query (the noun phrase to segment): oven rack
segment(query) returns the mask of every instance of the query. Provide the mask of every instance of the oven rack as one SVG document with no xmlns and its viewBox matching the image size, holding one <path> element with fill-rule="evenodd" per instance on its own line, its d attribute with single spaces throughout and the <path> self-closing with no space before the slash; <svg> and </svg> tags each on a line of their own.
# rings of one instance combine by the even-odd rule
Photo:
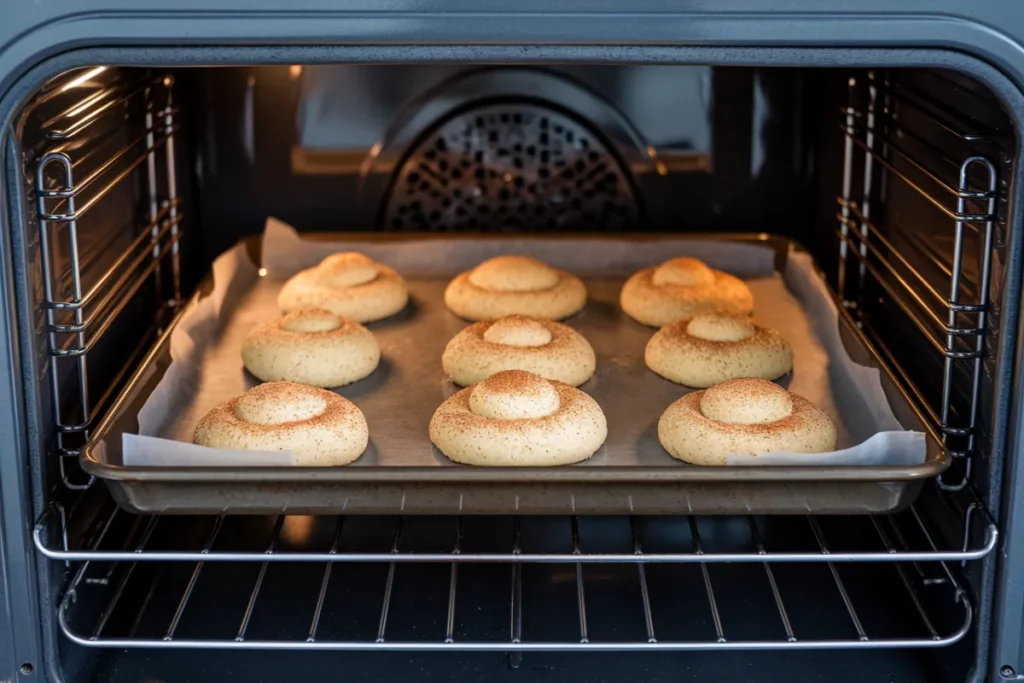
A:
<svg viewBox="0 0 1024 683">
<path fill-rule="evenodd" d="M 245 561 L 225 562 L 212 549 L 235 518 L 217 517 L 206 535 L 199 561 L 144 563 L 145 551 L 124 562 L 85 561 L 75 571 L 58 609 L 59 626 L 70 640 L 87 647 L 347 650 L 575 651 L 931 648 L 952 645 L 969 632 L 974 610 L 953 565 L 944 561 L 844 563 L 853 555 L 827 552 L 819 520 L 787 517 L 755 519 L 544 518 L 505 518 L 407 519 L 339 518 L 327 541 L 330 557 L 308 554 L 303 562 L 276 552 L 311 531 L 302 518 L 275 520 L 263 555 L 245 554 Z M 764 548 L 769 538 L 795 538 L 809 531 L 819 550 L 785 563 Z M 349 525 L 363 525 L 361 532 L 388 546 L 383 552 L 354 555 L 340 551 Z M 441 526 L 446 528 L 448 552 L 430 559 L 402 551 L 403 539 L 432 540 Z M 558 540 L 570 547 L 567 553 L 529 551 L 553 522 L 563 527 Z M 644 550 L 665 541 L 665 533 L 688 537 L 692 552 L 670 556 Z M 136 517 L 129 546 L 143 547 L 153 533 L 153 524 Z M 472 551 L 471 546 L 500 538 L 512 549 L 489 557 Z M 630 550 L 619 554 L 594 554 L 583 548 L 611 541 L 628 543 Z M 742 538 L 751 545 L 744 554 L 726 554 L 712 548 Z M 904 536 L 878 531 L 891 553 L 899 553 Z M 194 608 L 210 599 L 218 601 L 217 613 Z M 436 529 L 405 529 L 434 523 Z M 661 522 L 673 525 L 672 532 L 658 527 Z M 880 530 L 889 521 L 871 520 Z"/>
<path fill-rule="evenodd" d="M 83 74 L 75 74 L 55 90 L 53 97 L 85 91 L 44 123 L 45 145 L 37 152 L 34 193 L 39 228 L 47 351 L 50 358 L 50 379 L 60 475 L 65 487 L 78 490 L 90 487 L 94 478 L 79 482 L 65 462 L 78 457 L 97 416 L 103 413 L 136 362 L 152 345 L 181 304 L 179 250 L 183 216 L 176 186 L 175 149 L 178 110 L 172 99 L 173 78 L 162 74 L 127 83 L 114 68 L 98 67 Z M 90 389 L 88 357 L 146 286 L 156 289 L 155 313 L 133 350 L 123 353 L 119 366 L 98 396 Z M 127 192 L 134 183 L 139 187 L 144 214 L 133 224 L 130 242 L 112 254 L 107 240 L 91 245 L 80 242 L 80 235 L 97 222 L 107 222 L 103 201 L 116 192 Z M 139 131 L 121 131 L 126 111 L 137 112 L 144 125 Z M 102 265 L 103 273 L 86 274 Z"/>
<path fill-rule="evenodd" d="M 915 505 L 893 515 L 839 516 L 655 517 L 629 517 L 629 539 L 614 547 L 579 534 L 596 524 L 586 517 L 563 518 L 561 542 L 536 550 L 522 544 L 521 526 L 536 518 L 516 516 L 509 547 L 476 551 L 459 544 L 464 518 L 429 517 L 414 523 L 428 526 L 427 537 L 455 540 L 450 545 L 443 541 L 430 548 L 416 548 L 398 543 L 410 518 L 396 517 L 371 538 L 345 529 L 365 517 L 300 515 L 212 516 L 131 515 L 112 504 L 77 534 L 69 532 L 68 516 L 59 502 L 49 506 L 34 525 L 33 538 L 38 552 L 52 560 L 114 562 L 248 562 L 529 563 L 607 563 L 918 562 L 978 560 L 990 554 L 998 542 L 999 531 L 984 507 L 975 501 L 963 509 L 954 510 L 952 516 L 963 520 L 963 535 L 958 546 L 946 541 L 935 531 Z M 322 542 L 282 547 L 279 536 L 293 528 L 303 528 Z M 726 548 L 701 541 L 701 527 L 727 528 L 733 539 Z M 788 538 L 802 530 L 802 545 L 774 545 L 772 531 L 783 524 Z M 674 541 L 643 552 L 640 537 L 651 533 Z M 372 540 L 383 537 L 397 539 L 392 547 L 374 547 Z M 852 547 L 847 539 L 854 537 L 862 540 Z M 81 535 L 80 545 L 68 540 Z"/>
<path fill-rule="evenodd" d="M 959 122 L 955 113 L 922 103 L 912 87 L 890 82 L 888 78 L 868 71 L 864 84 L 850 78 L 850 105 L 841 109 L 845 151 L 842 194 L 838 198 L 839 265 L 836 291 L 841 309 L 864 333 L 897 377 L 909 376 L 875 329 L 862 304 L 869 284 L 876 286 L 906 317 L 944 362 L 939 404 L 929 401 L 912 381 L 903 384 L 930 422 L 929 426 L 958 465 L 960 480 L 950 484 L 942 473 L 936 481 L 947 491 L 962 491 L 970 485 L 977 427 L 977 413 L 987 330 L 986 320 L 999 183 L 996 165 L 985 155 L 974 154 L 955 160 L 935 145 L 916 138 L 914 132 L 903 127 L 898 113 L 909 111 L 929 121 L 959 144 L 994 143 L 992 131 L 972 129 L 969 123 Z M 932 252 L 922 252 L 948 281 L 945 291 L 936 286 L 900 247 L 872 211 L 887 179 L 906 187 L 946 217 L 953 240 L 950 264 Z M 977 282 L 969 283 L 964 276 L 966 244 L 973 240 L 982 258 Z M 906 139 L 927 145 L 930 158 L 957 172 L 955 181 L 908 147 Z M 954 406 L 954 379 L 965 370 L 969 384 L 966 403 Z"/>
</svg>

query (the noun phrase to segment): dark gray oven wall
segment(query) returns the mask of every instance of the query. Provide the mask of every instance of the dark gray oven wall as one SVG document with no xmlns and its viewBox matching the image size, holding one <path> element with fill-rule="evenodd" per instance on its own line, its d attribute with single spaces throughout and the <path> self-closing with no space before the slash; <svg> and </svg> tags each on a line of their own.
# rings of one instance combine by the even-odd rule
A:
<svg viewBox="0 0 1024 683">
<path fill-rule="evenodd" d="M 1015 3 L 889 2 L 859 3 L 854 14 L 840 2 L 759 3 L 731 2 L 681 8 L 678 2 L 631 3 L 620 12 L 609 11 L 606 3 L 550 3 L 539 0 L 491 3 L 482 11 L 479 3 L 455 2 L 404 9 L 402 4 L 315 2 L 250 2 L 244 11 L 208 0 L 146 5 L 124 0 L 83 5 L 71 2 L 23 3 L 0 10 L 0 114 L 9 133 L 12 114 L 45 77 L 71 66 L 106 62 L 180 64 L 261 62 L 282 64 L 333 61 L 471 60 L 497 62 L 536 60 L 567 61 L 652 61 L 688 63 L 873 65 L 890 64 L 946 66 L 975 73 L 1001 94 L 1019 129 L 1024 113 L 1016 88 L 1024 84 L 1024 10 Z M 21 227 L 5 212 L 0 239 L 3 278 L 0 365 L 0 432 L 7 450 L 1 464 L 4 572 L 8 593 L 22 596 L 9 606 L 15 620 L 17 658 L 0 676 L 26 681 L 44 670 L 37 601 L 31 597 L 34 556 L 28 534 L 39 502 L 30 501 L 24 480 L 29 456 L 23 415 L 19 345 L 31 342 L 25 329 L 19 339 L 13 287 L 17 272 L 24 273 L 11 249 L 12 237 Z M 981 677 L 1020 662 L 1024 586 L 1018 573 L 1008 569 L 1002 580 L 998 638 Z M 1005 540 L 1003 566 L 1021 566 L 1023 510 L 1012 502 L 1021 464 L 1013 451 L 1006 477 L 1007 500 L 1001 522 Z M 1012 428 L 1009 443 L 1017 447 L 1021 387 L 1007 374 L 996 389 L 1000 413 Z M 1004 296 L 1013 303 L 1019 299 L 1020 221 L 1017 217 L 1008 251 L 1013 265 Z M 907 47 L 946 48 L 975 55 L 990 66 L 951 53 L 888 51 Z M 1014 201 L 1019 200 L 1020 176 L 1014 179 Z M 1007 323 L 1016 328 L 1015 304 Z M 20 673 L 19 661 L 33 667 Z M 719 46 L 702 51 L 693 45 Z M 1003 337 L 1010 345 L 1017 335 Z"/>
<path fill-rule="evenodd" d="M 579 232 L 773 232 L 807 243 L 813 215 L 808 197 L 813 191 L 817 138 L 836 133 L 821 110 L 835 111 L 847 99 L 844 74 L 824 70 L 682 65 L 554 65 L 320 64 L 178 71 L 175 81 L 191 103 L 186 113 L 198 143 L 194 168 L 201 191 L 197 213 L 203 224 L 218 226 L 201 237 L 206 262 L 244 236 L 258 232 L 269 214 L 307 231 L 443 231 L 474 230 L 484 215 L 488 230 Z M 502 125 L 498 118 L 552 113 L 594 148 L 555 176 L 575 172 L 579 181 L 558 183 L 560 212 L 549 212 L 540 204 L 492 198 L 486 215 L 478 203 L 464 208 L 452 189 L 491 169 L 466 167 L 466 159 L 448 158 L 459 177 L 443 188 L 432 171 L 416 164 L 447 139 L 500 147 L 498 136 L 506 133 L 527 167 L 515 181 L 530 187 L 547 173 L 547 135 L 532 125 L 522 129 Z M 608 169 L 617 169 L 618 183 L 604 183 Z"/>
</svg>

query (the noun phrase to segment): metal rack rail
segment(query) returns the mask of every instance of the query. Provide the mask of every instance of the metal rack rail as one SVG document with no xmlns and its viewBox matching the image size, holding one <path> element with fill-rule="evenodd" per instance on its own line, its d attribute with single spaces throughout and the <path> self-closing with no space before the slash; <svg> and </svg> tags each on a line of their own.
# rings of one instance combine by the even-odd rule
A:
<svg viewBox="0 0 1024 683">
<path fill-rule="evenodd" d="M 846 144 L 842 194 L 838 198 L 839 263 L 837 293 L 842 310 L 861 329 L 872 330 L 872 322 L 862 303 L 870 286 L 879 288 L 889 303 L 895 305 L 943 360 L 941 398 L 937 404 L 926 399 L 919 388 L 907 381 L 905 388 L 914 396 L 946 450 L 962 465 L 960 481 L 950 484 L 941 474 L 937 482 L 944 490 L 961 491 L 970 485 L 977 430 L 978 406 L 986 338 L 998 181 L 996 165 L 986 156 L 973 154 L 958 161 L 949 158 L 931 142 L 924 142 L 944 163 L 956 169 L 956 182 L 951 182 L 903 144 L 902 139 L 917 139 L 912 131 L 904 130 L 895 112 L 910 109 L 962 143 L 989 140 L 990 131 L 976 131 L 935 110 L 936 103 L 922 103 L 920 94 L 868 73 L 866 103 L 857 103 L 856 80 L 851 78 L 851 103 L 841 111 Z M 946 290 L 940 289 L 904 254 L 876 213 L 875 196 L 887 180 L 907 188 L 949 220 L 953 243 L 948 267 L 935 253 L 926 250 L 926 256 L 949 281 Z M 968 282 L 965 274 L 965 244 L 974 239 L 982 261 L 976 282 Z M 874 345 L 899 377 L 908 374 L 877 333 L 871 335 Z M 962 367 L 969 378 L 966 404 L 954 407 L 954 379 Z M 862 171 L 862 179 L 854 177 L 857 170 Z"/>
<path fill-rule="evenodd" d="M 179 250 L 182 216 L 177 192 L 174 141 L 178 128 L 172 96 L 173 78 L 165 76 L 129 83 L 117 78 L 109 85 L 82 97 L 43 124 L 49 146 L 39 151 L 35 175 L 35 194 L 43 274 L 43 294 L 50 361 L 50 378 L 61 478 L 68 489 L 88 488 L 94 481 L 76 482 L 65 468 L 66 461 L 77 457 L 95 419 L 115 395 L 120 382 L 181 304 Z M 82 223 L 112 193 L 144 173 L 141 183 L 148 211 L 134 229 L 134 237 L 88 285 L 84 271 L 96 262 L 103 248 L 85 254 L 80 239 Z M 124 365 L 97 397 L 91 393 L 87 358 L 145 285 L 157 289 L 156 313 L 137 350 L 126 355 Z M 139 112 L 145 128 L 113 149 L 105 146 L 111 135 L 94 135 L 92 130 L 129 110 Z M 72 365 L 75 388 L 69 388 L 63 368 Z M 69 405 L 63 398 L 76 394 L 77 401 Z M 57 92 L 63 92 L 78 82 L 73 80 Z"/>
<path fill-rule="evenodd" d="M 699 526 L 722 527 L 723 521 L 697 517 L 633 518 L 630 527 L 634 534 L 642 527 L 654 528 L 660 536 L 676 539 L 656 551 L 641 552 L 636 537 L 616 550 L 590 551 L 580 546 L 578 518 L 572 518 L 571 546 L 535 552 L 523 548 L 521 538 L 510 550 L 476 552 L 459 543 L 461 526 L 438 517 L 432 530 L 443 536 L 455 539 L 453 549 L 429 551 L 406 549 L 397 543 L 389 549 L 360 548 L 360 537 L 344 535 L 347 516 L 310 518 L 285 514 L 274 517 L 229 517 L 133 516 L 113 506 L 83 538 L 82 547 L 69 547 L 66 515 L 61 505 L 51 505 L 37 521 L 32 532 L 39 553 L 53 560 L 113 562 L 287 562 L 492 563 L 622 563 L 905 562 L 966 561 L 984 558 L 995 548 L 1000 534 L 982 505 L 973 502 L 963 513 L 964 527 L 962 543 L 957 546 L 946 545 L 914 505 L 902 513 L 882 516 L 842 517 L 845 533 L 827 534 L 825 530 L 837 526 L 835 518 L 816 516 L 786 518 L 787 534 L 792 534 L 796 525 L 804 526 L 803 548 L 773 547 L 770 529 L 781 523 L 771 517 L 721 518 L 735 520 L 727 527 L 737 540 L 727 549 L 701 544 Z M 322 539 L 333 538 L 332 545 L 281 548 L 272 536 L 294 525 L 316 526 Z M 179 539 L 188 537 L 186 531 L 206 527 L 214 533 L 208 544 L 188 546 Z M 215 545 L 226 522 L 234 528 L 230 549 Z M 858 538 L 872 538 L 872 544 L 849 548 L 843 537 L 855 531 Z M 388 537 L 401 537 L 403 518 L 398 518 Z M 688 533 L 679 532 L 687 524 Z"/>
<path fill-rule="evenodd" d="M 214 550 L 232 518 L 217 517 L 205 532 L 197 560 L 167 564 L 143 562 L 155 524 L 138 517 L 129 544 L 138 554 L 121 562 L 86 561 L 77 570 L 59 608 L 60 629 L 74 642 L 89 647 L 344 650 L 420 650 L 563 651 L 817 649 L 943 647 L 959 641 L 969 630 L 974 609 L 953 568 L 945 562 L 912 562 L 903 545 L 907 535 L 886 520 L 866 518 L 876 528 L 883 552 L 858 556 L 869 564 L 843 564 L 856 556 L 831 552 L 819 519 L 782 518 L 786 533 L 809 534 L 814 552 L 778 554 L 765 549 L 779 529 L 762 528 L 765 520 L 676 518 L 665 521 L 691 545 L 688 553 L 665 554 L 645 549 L 662 541 L 664 530 L 645 518 L 603 520 L 616 530 L 587 528 L 593 519 L 561 518 L 566 552 L 532 553 L 530 519 L 469 518 L 446 521 L 448 551 L 437 555 L 403 552 L 405 526 L 419 521 L 400 519 L 375 539 L 391 538 L 382 552 L 354 554 L 344 550 L 347 523 L 359 523 L 360 518 L 339 518 L 324 552 L 296 556 L 277 552 L 295 534 L 283 516 L 272 523 L 263 554 L 250 553 L 231 563 Z M 744 537 L 749 547 L 743 554 L 715 552 L 726 527 Z M 584 549 L 589 541 L 599 543 L 613 537 L 630 546 L 627 553 L 592 553 Z M 503 537 L 510 551 L 483 555 L 468 549 L 483 538 Z M 808 608 L 833 626 L 827 630 L 803 628 Z M 220 606 L 215 617 L 193 606 L 215 593 Z M 594 617 L 603 611 L 614 614 L 619 626 L 609 631 Z M 407 562 L 434 562 L 435 570 L 403 571 Z M 892 603 L 901 602 L 908 618 L 894 624 Z M 678 633 L 680 609 L 687 613 L 686 633 Z M 288 619 L 280 619 L 280 604 L 290 604 Z M 482 611 L 488 614 L 485 628 L 475 627 Z M 422 541 L 423 529 L 409 534 Z"/>
</svg>

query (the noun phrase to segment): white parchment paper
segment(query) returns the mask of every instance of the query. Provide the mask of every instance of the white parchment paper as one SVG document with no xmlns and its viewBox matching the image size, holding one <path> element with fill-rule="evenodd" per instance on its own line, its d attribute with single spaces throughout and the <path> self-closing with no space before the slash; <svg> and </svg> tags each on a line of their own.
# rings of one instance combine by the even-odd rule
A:
<svg viewBox="0 0 1024 683">
<path fill-rule="evenodd" d="M 329 242 L 303 240 L 291 227 L 270 218 L 263 237 L 262 276 L 240 245 L 214 262 L 214 291 L 186 314 L 171 337 L 172 364 L 139 413 L 140 435 L 123 436 L 125 465 L 292 465 L 292 454 L 256 454 L 213 450 L 189 444 L 197 421 L 209 410 L 257 383 L 241 366 L 240 343 L 253 326 L 277 316 L 276 295 L 285 279 L 336 251 L 357 250 L 404 273 L 410 285 L 411 306 L 393 318 L 370 325 L 382 347 L 382 366 L 370 377 L 338 391 L 361 407 L 370 425 L 371 447 L 353 466 L 456 466 L 430 446 L 426 428 L 435 407 L 456 389 L 443 375 L 439 358 L 447 341 L 467 324 L 446 310 L 441 296 L 449 278 L 498 253 L 524 253 L 579 274 L 589 287 L 585 310 L 566 321 L 590 340 L 598 357 L 598 373 L 581 388 L 593 395 L 608 416 L 609 437 L 602 449 L 579 467 L 689 467 L 667 455 L 657 440 L 657 421 L 666 406 L 690 391 L 647 371 L 643 361 L 644 347 L 653 331 L 630 320 L 618 308 L 618 293 L 625 278 L 636 270 L 678 255 L 694 256 L 746 279 L 754 294 L 756 320 L 784 332 L 795 349 L 795 369 L 779 382 L 827 411 L 837 424 L 839 451 L 822 454 L 777 454 L 731 457 L 730 465 L 910 465 L 925 462 L 925 435 L 904 430 L 892 412 L 877 370 L 852 362 L 840 339 L 836 309 L 808 254 L 790 253 L 785 273 L 774 272 L 774 250 L 756 244 L 674 239 L 639 241 L 600 238 L 570 239 L 440 238 L 416 240 Z"/>
</svg>

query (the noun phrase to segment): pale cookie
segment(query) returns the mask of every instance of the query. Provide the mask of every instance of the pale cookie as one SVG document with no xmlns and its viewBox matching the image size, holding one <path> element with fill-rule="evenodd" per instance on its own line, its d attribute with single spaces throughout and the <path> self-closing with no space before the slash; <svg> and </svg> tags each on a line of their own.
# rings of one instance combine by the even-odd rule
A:
<svg viewBox="0 0 1024 683">
<path fill-rule="evenodd" d="M 732 314 L 749 315 L 753 310 L 754 303 L 752 294 L 746 284 L 735 276 L 710 268 L 701 261 L 688 257 L 678 257 L 657 266 L 640 270 L 628 279 L 621 290 L 620 305 L 625 313 L 642 324 L 659 328 L 680 319 L 689 319 L 701 314 Z"/>
<path fill-rule="evenodd" d="M 380 361 L 380 348 L 374 335 L 364 326 L 323 309 L 312 308 L 294 311 L 275 321 L 258 326 L 250 332 L 243 343 L 241 351 L 244 366 L 255 376 L 264 381 L 290 381 L 325 388 L 342 386 L 367 377 L 374 371 Z"/>
<path fill-rule="evenodd" d="M 586 288 L 579 278 L 569 273 L 551 267 L 531 257 L 508 255 L 488 259 L 473 269 L 457 276 L 449 283 L 444 295 L 445 303 L 454 314 L 469 320 L 488 320 L 515 314 L 554 320 L 565 318 L 581 310 L 586 302 Z"/>
<path fill-rule="evenodd" d="M 704 388 L 716 385 L 730 379 L 749 377 L 774 380 L 791 371 L 793 367 L 793 351 L 789 343 L 776 331 L 755 323 L 745 316 L 701 315 L 688 320 L 679 320 L 662 328 L 651 337 L 645 349 L 645 362 L 652 371 L 672 381 L 689 387 Z"/>
<path fill-rule="evenodd" d="M 584 337 L 567 325 L 549 320 L 512 314 L 495 320 L 475 323 L 467 327 L 450 340 L 443 353 L 442 364 L 444 371 L 455 383 L 466 386 L 476 383 L 502 370 L 525 370 L 546 378 L 577 386 L 587 381 L 595 372 L 596 360 L 593 349 Z"/>
<path fill-rule="evenodd" d="M 296 456 L 296 464 L 302 466 L 334 466 L 350 464 L 366 450 L 368 443 L 368 427 L 363 413 L 349 400 L 329 391 L 291 382 L 271 382 L 257 386 L 213 409 L 198 422 L 193 439 L 196 444 L 219 449 L 263 451 L 291 451 Z"/>
<path fill-rule="evenodd" d="M 551 466 L 575 463 L 587 459 L 599 449 L 607 437 L 607 421 L 599 405 L 587 394 L 565 383 L 548 380 L 526 371 L 509 370 L 497 373 L 471 387 L 459 391 L 441 404 L 432 417 L 429 427 L 430 439 L 445 456 L 458 463 L 487 466 Z"/>
<path fill-rule="evenodd" d="M 364 255 L 356 252 L 343 252 L 326 257 L 318 266 L 300 272 L 285 283 L 278 296 L 278 307 L 285 313 L 306 308 L 322 308 L 349 319 L 362 323 L 382 319 L 398 313 L 406 306 L 408 299 L 408 290 L 404 279 L 393 269 L 373 261 Z"/>
<path fill-rule="evenodd" d="M 662 415 L 658 424 L 659 441 L 673 457 L 695 465 L 726 465 L 729 456 L 754 456 L 774 452 L 813 453 L 832 451 L 836 446 L 837 432 L 834 424 L 827 414 L 802 397 L 791 393 L 768 380 L 747 378 L 730 380 L 708 389 L 691 393 L 671 404 Z"/>
</svg>

